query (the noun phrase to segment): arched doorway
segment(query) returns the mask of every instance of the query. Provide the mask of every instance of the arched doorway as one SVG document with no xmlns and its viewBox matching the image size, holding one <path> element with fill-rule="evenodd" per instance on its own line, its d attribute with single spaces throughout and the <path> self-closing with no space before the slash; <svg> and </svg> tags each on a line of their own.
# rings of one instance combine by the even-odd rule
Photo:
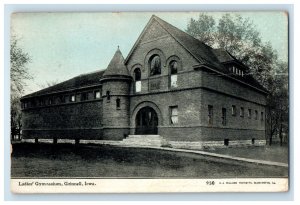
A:
<svg viewBox="0 0 300 205">
<path fill-rule="evenodd" d="M 158 127 L 158 119 L 157 114 L 154 109 L 148 106 L 141 108 L 138 112 L 136 116 L 135 123 L 135 134 L 143 135 L 150 134 L 157 134 L 158 132 L 157 125 Z"/>
</svg>

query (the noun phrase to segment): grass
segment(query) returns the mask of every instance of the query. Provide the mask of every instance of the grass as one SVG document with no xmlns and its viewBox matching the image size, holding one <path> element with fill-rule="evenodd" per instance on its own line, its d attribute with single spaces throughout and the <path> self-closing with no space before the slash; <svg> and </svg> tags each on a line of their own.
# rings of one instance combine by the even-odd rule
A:
<svg viewBox="0 0 300 205">
<path fill-rule="evenodd" d="M 222 148 L 210 150 L 204 150 L 206 151 L 221 154 L 239 157 L 241 157 L 253 159 L 257 159 L 277 162 L 288 163 L 288 158 L 289 154 L 287 145 L 280 146 L 279 144 L 275 144 L 271 146 L 267 145 L 265 146 L 258 146 L 260 147 L 254 146 L 244 147 Z"/>
<path fill-rule="evenodd" d="M 116 147 L 105 145 L 82 145 L 60 144 L 55 145 L 51 144 L 31 144 L 14 144 L 11 160 L 11 176 L 14 177 L 105 177 L 150 177 L 203 178 L 257 177 L 286 177 L 288 173 L 287 168 L 274 167 L 251 164 L 235 164 L 213 160 L 194 154 L 150 149 L 122 147 Z"/>
</svg>

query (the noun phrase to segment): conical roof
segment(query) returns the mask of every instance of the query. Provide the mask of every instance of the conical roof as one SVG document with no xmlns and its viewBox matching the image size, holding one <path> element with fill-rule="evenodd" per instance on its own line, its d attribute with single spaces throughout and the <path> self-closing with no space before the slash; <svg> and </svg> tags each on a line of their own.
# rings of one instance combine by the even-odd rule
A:
<svg viewBox="0 0 300 205">
<path fill-rule="evenodd" d="M 118 48 L 109 64 L 103 75 L 104 76 L 120 76 L 118 75 L 126 76 L 130 76 L 129 73 L 129 72 L 124 63 L 124 58 L 121 52 L 118 46 Z"/>
</svg>

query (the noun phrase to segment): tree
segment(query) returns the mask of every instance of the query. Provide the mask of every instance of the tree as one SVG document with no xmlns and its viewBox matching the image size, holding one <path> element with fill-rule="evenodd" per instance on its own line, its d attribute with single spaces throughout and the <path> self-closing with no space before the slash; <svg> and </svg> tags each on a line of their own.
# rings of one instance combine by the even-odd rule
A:
<svg viewBox="0 0 300 205">
<path fill-rule="evenodd" d="M 200 14 L 198 20 L 190 19 L 186 31 L 187 32 L 196 38 L 214 48 L 222 48 L 226 50 L 249 68 L 248 73 L 258 80 L 269 92 L 267 99 L 268 108 L 267 109 L 267 129 L 269 144 L 272 144 L 272 140 L 273 136 L 279 135 L 280 140 L 282 145 L 283 132 L 288 133 L 288 67 L 287 62 L 283 62 L 278 59 L 278 54 L 273 48 L 270 42 L 262 42 L 260 34 L 255 28 L 255 25 L 251 22 L 249 18 L 243 18 L 239 15 L 225 14 L 218 20 L 206 14 Z"/>
<path fill-rule="evenodd" d="M 32 78 L 32 77 L 28 71 L 27 66 L 30 61 L 29 53 L 24 52 L 24 50 L 19 46 L 18 39 L 14 36 L 11 37 L 10 54 L 10 66 L 11 90 L 11 94 L 10 98 L 11 102 L 11 139 L 14 140 L 17 134 L 20 140 L 20 133 L 22 125 L 21 122 L 21 110 L 20 99 L 24 92 L 25 81 Z"/>
<path fill-rule="evenodd" d="M 198 20 L 193 20 L 195 19 L 191 18 L 187 28 L 186 32 L 190 34 L 196 38 L 210 46 L 213 46 L 215 42 L 215 30 L 216 32 L 215 23 L 215 19 L 211 16 L 204 14 L 200 14 Z"/>
</svg>

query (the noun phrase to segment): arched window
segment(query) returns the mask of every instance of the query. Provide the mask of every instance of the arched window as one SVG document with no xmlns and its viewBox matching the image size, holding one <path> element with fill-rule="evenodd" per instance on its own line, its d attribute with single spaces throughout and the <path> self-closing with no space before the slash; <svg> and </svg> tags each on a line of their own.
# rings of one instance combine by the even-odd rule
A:
<svg viewBox="0 0 300 205">
<path fill-rule="evenodd" d="M 135 87 L 135 92 L 141 92 L 141 72 L 140 68 L 136 68 L 134 71 Z"/>
<path fill-rule="evenodd" d="M 176 60 L 172 60 L 169 65 L 170 73 L 170 88 L 177 88 L 177 78 L 178 66 L 178 62 Z"/>
<path fill-rule="evenodd" d="M 150 76 L 157 75 L 161 74 L 161 60 L 159 55 L 153 55 L 150 59 L 149 64 L 150 64 L 149 68 L 150 66 Z"/>
</svg>

